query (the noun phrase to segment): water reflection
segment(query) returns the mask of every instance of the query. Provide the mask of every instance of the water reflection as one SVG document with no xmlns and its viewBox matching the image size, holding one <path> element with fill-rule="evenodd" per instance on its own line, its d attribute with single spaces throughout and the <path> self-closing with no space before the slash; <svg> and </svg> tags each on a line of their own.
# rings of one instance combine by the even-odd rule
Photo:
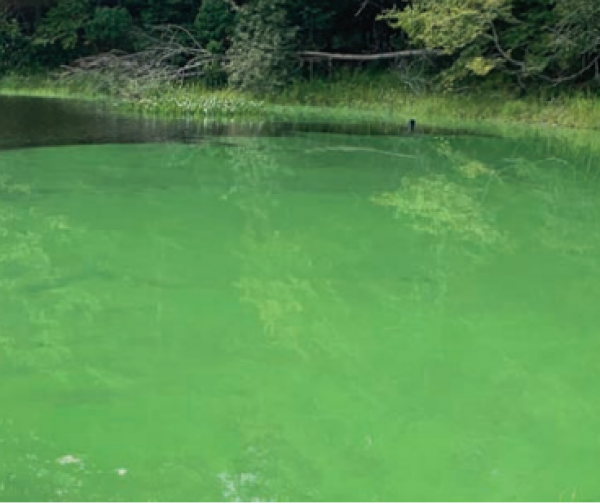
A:
<svg viewBox="0 0 600 504">
<path fill-rule="evenodd" d="M 40 214 L 33 208 L 10 205 L 0 199 L 0 285 L 4 315 L 0 321 L 0 348 L 13 364 L 43 370 L 57 377 L 64 375 L 64 363 L 70 356 L 70 350 L 66 342 L 70 336 L 64 326 L 66 320 L 78 311 L 82 316 L 82 322 L 99 308 L 93 295 L 68 289 L 57 291 L 50 290 L 43 299 L 30 296 L 28 290 L 23 288 L 33 282 L 54 281 L 62 277 L 52 261 L 52 244 L 58 242 L 66 246 L 72 245 L 74 236 L 82 231 L 71 227 L 65 216 Z M 5 182 L 3 186 L 13 193 L 9 182 Z M 19 192 L 26 186 L 17 186 Z"/>
<path fill-rule="evenodd" d="M 190 143 L 200 143 L 216 137 L 235 137 L 260 136 L 277 137 L 317 133 L 343 135 L 406 136 L 405 127 L 390 123 L 359 124 L 345 123 L 333 123 L 236 122 L 169 120 L 114 113 L 110 105 L 102 103 L 89 103 L 58 99 L 0 96 L 0 150 L 46 146 L 169 142 Z M 442 128 L 431 126 L 424 126 L 419 129 L 419 135 L 482 136 L 482 133 L 460 128 Z"/>
<path fill-rule="evenodd" d="M 0 460 L 0 496 L 35 500 L 212 500 L 386 500 L 436 494 L 418 478 L 434 472 L 456 497 L 503 499 L 507 494 L 501 487 L 490 494 L 489 478 L 502 478 L 512 490 L 532 470 L 513 467 L 523 459 L 534 467 L 563 445 L 548 447 L 549 438 L 532 439 L 524 425 L 543 424 L 570 437 L 570 447 L 587 441 L 568 426 L 572 414 L 588 435 L 595 433 L 596 391 L 590 388 L 597 370 L 594 354 L 600 267 L 599 203 L 588 167 L 548 150 L 488 139 L 427 137 L 395 138 L 305 133 L 286 138 L 229 136 L 222 142 L 91 146 L 4 152 L 0 158 L 0 371 L 9 401 L 5 415 L 19 418 L 24 427 L 0 424 L 0 438 L 8 455 Z M 63 441 L 51 446 L 26 435 L 28 422 L 41 426 Z M 557 467 L 552 477 L 561 478 L 566 467 Z M 534 495 L 529 487 L 519 490 L 525 498 Z M 398 484 L 398 466 L 407 477 Z"/>
<path fill-rule="evenodd" d="M 332 322 L 328 320 L 335 294 L 326 271 L 315 272 L 318 261 L 306 248 L 312 237 L 303 233 L 289 232 L 277 224 L 277 215 L 285 202 L 286 194 L 281 190 L 286 180 L 296 176 L 290 165 L 282 165 L 277 148 L 265 149 L 265 144 L 259 140 L 249 139 L 238 145 L 237 149 L 228 151 L 232 182 L 231 189 L 222 196 L 240 209 L 244 216 L 243 233 L 241 239 L 242 247 L 239 253 L 242 275 L 236 285 L 240 292 L 241 300 L 255 309 L 266 336 L 272 343 L 306 357 L 309 350 L 320 345 L 330 345 L 334 335 Z"/>
</svg>

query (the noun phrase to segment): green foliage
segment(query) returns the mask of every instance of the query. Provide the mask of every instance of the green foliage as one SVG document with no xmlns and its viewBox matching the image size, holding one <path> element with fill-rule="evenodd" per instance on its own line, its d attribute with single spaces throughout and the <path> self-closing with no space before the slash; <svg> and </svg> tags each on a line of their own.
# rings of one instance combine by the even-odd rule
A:
<svg viewBox="0 0 600 504">
<path fill-rule="evenodd" d="M 98 7 L 94 9 L 93 16 L 86 26 L 85 31 L 86 37 L 89 42 L 96 44 L 98 48 L 106 50 L 115 47 L 124 47 L 130 39 L 129 34 L 132 28 L 132 18 L 128 11 L 122 7 L 108 8 L 110 7 Z"/>
<path fill-rule="evenodd" d="M 0 74 L 13 70 L 20 70 L 26 66 L 33 66 L 31 59 L 31 47 L 30 38 L 23 34 L 17 19 L 8 16 L 8 12 L 0 7 Z"/>
<path fill-rule="evenodd" d="M 58 0 L 57 4 L 49 10 L 36 31 L 35 36 L 34 43 L 42 46 L 51 45 L 56 45 L 66 51 L 72 51 L 80 44 L 86 24 L 92 15 L 91 0 Z"/>
<path fill-rule="evenodd" d="M 194 22 L 194 27 L 198 42 L 208 51 L 213 54 L 225 54 L 231 45 L 231 38 L 234 32 L 236 20 L 236 15 L 231 9 L 230 5 L 224 0 L 204 0 L 199 10 Z M 226 84 L 227 80 L 227 74 L 220 62 L 214 62 L 204 67 L 204 73 L 203 80 L 207 85 L 214 86 L 220 86 Z"/>
<path fill-rule="evenodd" d="M 236 17 L 229 5 L 225 0 L 204 0 L 195 19 L 194 26 L 198 35 L 198 41 L 212 53 L 222 53 L 229 45 L 230 39 L 234 32 Z"/>
<path fill-rule="evenodd" d="M 584 58 L 588 60 L 599 55 L 600 51 L 600 25 L 598 21 L 600 17 L 600 2 L 593 0 L 556 0 L 555 12 L 558 20 L 554 31 L 554 35 L 549 49 L 555 51 L 557 63 L 561 69 L 568 68 L 574 59 Z"/>
<path fill-rule="evenodd" d="M 294 64 L 295 43 L 297 28 L 290 25 L 287 14 L 287 0 L 256 0 L 243 8 L 240 13 L 238 23 L 229 52 L 230 60 L 230 83 L 233 87 L 254 92 L 268 92 L 286 85 L 291 81 Z"/>
<path fill-rule="evenodd" d="M 440 73 L 441 81 L 447 88 L 474 76 L 483 77 L 498 71 L 514 77 L 523 88 L 525 80 L 540 79 L 556 83 L 582 76 L 586 71 L 590 71 L 600 55 L 600 30 L 597 20 L 600 15 L 600 4 L 595 0 L 415 0 L 410 8 L 404 10 L 390 9 L 380 19 L 386 19 L 392 27 L 404 30 L 415 44 L 431 49 L 441 49 L 454 57 L 454 63 L 450 70 Z"/>
<path fill-rule="evenodd" d="M 280 89 L 298 77 L 296 51 L 316 50 L 352 53 L 371 53 L 418 47 L 442 51 L 445 56 L 428 59 L 426 71 L 419 59 L 408 58 L 402 62 L 402 80 L 413 92 L 422 93 L 433 82 L 445 90 L 497 82 L 522 88 L 543 83 L 599 83 L 597 66 L 600 61 L 600 2 L 593 0 L 381 0 L 376 3 L 353 0 L 73 0 L 52 0 L 35 9 L 23 7 L 27 2 L 0 3 L 0 72 L 36 71 L 69 63 L 78 58 L 112 50 L 138 51 L 146 49 L 156 41 L 157 27 L 176 26 L 170 39 L 161 39 L 163 43 L 190 47 L 190 42 L 216 55 L 229 55 L 227 72 L 219 60 L 202 69 L 205 83 L 219 86 L 228 81 L 236 88 L 257 92 Z M 332 66 L 325 64 L 311 65 L 311 78 L 330 73 Z M 171 61 L 176 65 L 185 65 L 186 57 Z M 143 31 L 151 37 L 132 37 Z M 353 68 L 362 63 L 343 63 Z M 376 64 L 388 65 L 387 59 Z"/>
<path fill-rule="evenodd" d="M 125 6 L 131 11 L 137 11 L 143 25 L 154 25 L 170 23 L 184 25 L 188 27 L 192 24 L 193 18 L 189 14 L 196 11 L 200 2 L 197 0 L 125 0 Z"/>
<path fill-rule="evenodd" d="M 411 7 L 404 10 L 393 9 L 384 14 L 380 19 L 387 19 L 394 28 L 401 28 L 407 32 L 413 42 L 424 47 L 443 50 L 450 55 L 472 43 L 489 31 L 490 23 L 500 19 L 510 21 L 510 0 L 416 0 Z"/>
<path fill-rule="evenodd" d="M 395 28 L 402 28 L 416 45 L 430 49 L 440 49 L 450 55 L 458 55 L 454 65 L 449 71 L 444 73 L 442 80 L 446 85 L 451 85 L 469 75 L 486 75 L 503 64 L 503 59 L 493 55 L 488 55 L 490 47 L 494 44 L 492 32 L 494 23 L 502 22 L 509 25 L 516 22 L 511 13 L 511 0 L 416 0 L 411 7 L 401 11 L 395 8 L 384 13 L 380 18 L 386 20 Z"/>
<path fill-rule="evenodd" d="M 9 18 L 7 13 L 4 9 L 0 11 L 0 46 L 5 51 L 9 46 L 10 42 L 20 34 L 20 29 L 17 20 L 13 18 Z"/>
<path fill-rule="evenodd" d="M 300 0 L 293 10 L 294 15 L 293 18 L 294 24 L 299 27 L 298 35 L 303 41 L 307 48 L 311 48 L 320 49 L 327 45 L 327 36 L 335 13 L 333 9 L 321 3 L 317 5 L 312 5 L 304 0 Z"/>
</svg>

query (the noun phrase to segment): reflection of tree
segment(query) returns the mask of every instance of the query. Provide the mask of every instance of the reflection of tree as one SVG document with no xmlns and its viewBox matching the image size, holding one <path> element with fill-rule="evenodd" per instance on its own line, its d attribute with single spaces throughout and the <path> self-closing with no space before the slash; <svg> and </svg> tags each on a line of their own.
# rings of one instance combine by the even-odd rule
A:
<svg viewBox="0 0 600 504">
<path fill-rule="evenodd" d="M 8 178 L 3 178 L 2 193 L 24 196 L 17 204 L 8 204 L 0 200 L 0 294 L 2 317 L 0 321 L 0 351 L 8 358 L 11 365 L 24 366 L 59 376 L 63 374 L 65 363 L 70 358 L 69 337 L 69 328 L 79 327 L 97 308 L 97 299 L 63 282 L 63 272 L 54 264 L 51 249 L 58 244 L 63 246 L 71 241 L 77 233 L 63 216 L 45 216 L 25 205 L 30 188 L 23 184 L 11 185 Z M 74 324 L 74 318 L 83 322 Z"/>
<path fill-rule="evenodd" d="M 542 244 L 549 248 L 569 257 L 581 257 L 587 255 L 596 255 L 600 249 L 600 232 L 597 228 L 600 216 L 597 208 L 590 207 L 591 199 L 587 202 L 583 201 L 571 200 L 566 206 L 564 201 L 560 201 L 558 195 L 549 195 L 545 197 L 547 206 L 543 219 L 544 223 L 538 234 Z"/>
<path fill-rule="evenodd" d="M 320 256 L 327 255 L 328 241 L 341 243 L 337 215 L 322 215 L 316 228 L 299 230 L 290 220 L 279 220 L 277 204 L 287 195 L 286 217 L 297 216 L 295 205 L 297 195 L 279 193 L 277 170 L 272 170 L 268 181 L 243 185 L 229 196 L 245 211 L 246 226 L 241 246 L 243 272 L 237 285 L 243 299 L 260 320 L 266 339 L 279 347 L 314 357 L 316 344 L 327 344 L 328 356 L 343 348 L 342 343 L 335 348 L 336 330 L 344 326 L 343 316 L 335 310 L 335 300 L 341 298 L 348 309 L 352 326 L 345 336 L 347 349 L 355 338 L 360 338 L 361 357 L 356 360 L 355 373 L 361 375 L 375 346 L 402 353 L 404 342 L 413 342 L 421 336 L 424 348 L 436 338 L 436 325 L 444 325 L 439 334 L 459 334 L 465 328 L 451 325 L 455 314 L 473 317 L 472 336 L 461 341 L 473 344 L 483 341 L 498 345 L 499 365 L 496 380 L 504 386 L 520 386 L 527 377 L 526 360 L 516 347 L 512 349 L 498 326 L 504 320 L 511 320 L 514 304 L 506 301 L 512 295 L 500 284 L 487 284 L 486 279 L 494 280 L 504 266 L 537 259 L 523 250 L 520 257 L 501 258 L 481 275 L 465 278 L 474 264 L 468 252 L 476 253 L 486 260 L 510 249 L 507 234 L 500 224 L 522 222 L 496 219 L 496 207 L 518 202 L 515 214 L 524 216 L 525 231 L 531 240 L 535 231 L 531 213 L 539 210 L 539 199 L 529 190 L 524 194 L 511 178 L 491 169 L 489 163 L 464 155 L 457 165 L 444 165 L 445 173 L 406 173 L 399 188 L 374 195 L 372 201 L 395 215 L 398 219 L 382 218 L 365 227 L 359 219 L 350 223 L 354 236 L 347 244 L 359 246 L 350 251 L 345 265 L 355 266 L 343 281 L 333 267 L 325 267 Z M 282 495 L 269 492 L 268 478 L 291 458 L 300 459 L 297 451 L 278 454 L 279 440 L 260 432 L 244 439 L 245 448 L 238 464 L 231 464 L 220 475 L 224 496 L 229 499 L 278 498 Z M 354 201 L 372 219 L 388 214 L 383 209 L 369 208 L 364 201 Z M 284 431 L 282 427 L 259 416 L 257 423 L 269 432 Z M 505 326 L 511 329 L 537 326 L 537 312 L 534 319 Z M 527 237 L 515 226 L 510 237 L 522 243 Z M 548 198 L 547 205 L 566 204 L 567 194 L 561 194 L 558 200 Z M 411 246 L 421 255 L 410 264 L 408 251 Z M 243 416 L 241 431 L 250 431 L 248 416 Z M 496 304 L 490 292 L 506 296 Z M 490 314 L 477 315 L 480 307 L 488 309 Z M 361 250 L 360 243 L 366 235 L 368 246 Z M 259 172 L 261 162 L 257 160 L 252 173 Z M 325 325 L 321 331 L 314 322 L 320 319 Z M 275 152 L 270 167 L 275 168 L 278 156 Z M 431 362 L 423 352 L 424 369 Z M 338 362 L 333 361 L 332 369 L 339 374 Z M 454 348 L 441 340 L 441 349 Z M 281 383 L 282 394 L 289 390 L 286 383 Z M 342 281 L 347 282 L 348 291 L 341 290 Z M 381 338 L 374 343 L 367 342 L 370 337 Z M 295 463 L 296 475 L 303 464 Z M 444 314 L 442 307 L 455 309 Z M 372 383 L 365 392 L 373 394 Z M 391 331 L 379 331 L 386 324 Z M 345 219 L 353 214 L 340 212 Z M 518 176 L 525 177 L 526 166 Z"/>
<path fill-rule="evenodd" d="M 330 280 L 315 275 L 310 257 L 300 246 L 301 239 L 294 236 L 285 238 L 282 234 L 274 232 L 271 236 L 260 239 L 250 237 L 243 240 L 244 252 L 243 264 L 245 272 L 237 284 L 243 300 L 255 309 L 265 334 L 270 342 L 305 355 L 311 348 L 330 349 L 336 338 L 335 327 L 332 320 L 338 299 Z"/>
<path fill-rule="evenodd" d="M 598 227 L 600 216 L 600 206 L 595 191 L 572 185 L 564 181 L 561 185 L 553 184 L 544 190 L 538 190 L 538 195 L 541 201 L 541 210 L 543 223 L 537 234 L 541 243 L 546 247 L 555 251 L 566 257 L 579 261 L 585 261 L 586 257 L 591 258 L 596 264 L 598 252 L 600 251 L 600 231 Z"/>
<path fill-rule="evenodd" d="M 438 156 L 444 161 L 436 166 L 444 169 L 435 169 L 426 177 L 404 178 L 399 192 L 374 197 L 373 201 L 395 208 L 397 217 L 401 214 L 410 218 L 414 229 L 444 239 L 456 238 L 465 244 L 490 247 L 506 245 L 506 236 L 497 229 L 493 212 L 486 200 L 491 186 L 502 183 L 501 172 L 479 158 L 469 154 L 466 150 L 452 145 L 449 139 L 442 137 L 432 139 L 432 162 Z"/>
<path fill-rule="evenodd" d="M 505 159 L 506 171 L 510 171 L 515 183 L 528 189 L 526 196 L 531 202 L 535 202 L 535 212 L 530 218 L 538 219 L 539 225 L 533 232 L 531 237 L 536 243 L 565 257 L 582 263 L 591 260 L 595 263 L 597 254 L 600 249 L 600 231 L 597 224 L 600 217 L 600 209 L 595 189 L 588 184 L 594 180 L 595 174 L 576 169 L 572 164 L 563 159 L 551 157 L 533 161 L 523 158 Z"/>
<path fill-rule="evenodd" d="M 229 167 L 232 177 L 230 190 L 224 197 L 234 197 L 236 205 L 246 213 L 252 215 L 252 221 L 255 225 L 257 220 L 269 221 L 269 211 L 279 204 L 275 195 L 281 190 L 281 183 L 285 178 L 293 176 L 291 169 L 283 166 L 277 161 L 277 150 L 275 146 L 265 144 L 259 139 L 250 139 L 239 140 L 236 147 L 229 150 Z"/>
<path fill-rule="evenodd" d="M 418 311 L 442 307 L 454 280 L 463 279 L 467 273 L 487 261 L 493 252 L 512 250 L 507 234 L 500 229 L 496 217 L 497 210 L 490 195 L 490 191 L 503 187 L 501 173 L 485 161 L 466 151 L 463 145 L 455 146 L 450 139 L 442 137 L 432 137 L 424 147 L 430 150 L 417 171 L 404 174 L 396 190 L 376 193 L 371 198 L 372 203 L 389 209 L 396 220 L 398 230 L 406 234 L 406 240 L 414 242 L 422 257 L 419 263 L 419 275 L 404 282 L 404 289 L 390 288 L 383 284 L 377 286 L 377 297 L 390 306 L 399 305 L 408 301 L 417 303 Z"/>
<path fill-rule="evenodd" d="M 485 177 L 491 180 L 498 181 L 500 180 L 499 174 L 495 171 L 486 163 L 478 159 L 474 159 L 461 150 L 452 147 L 449 141 L 444 138 L 437 138 L 433 144 L 434 150 L 448 162 L 451 169 L 458 174 L 469 179 L 476 179 L 481 177 Z"/>
<path fill-rule="evenodd" d="M 376 204 L 392 208 L 397 216 L 403 215 L 411 224 L 412 233 L 405 236 L 419 248 L 417 235 L 424 233 L 432 238 L 434 254 L 419 252 L 415 258 L 405 256 L 406 246 L 402 243 L 403 257 L 393 254 L 393 239 L 382 222 L 375 228 L 381 237 L 381 249 L 373 244 L 373 221 L 357 222 L 334 222 L 335 216 L 323 215 L 314 231 L 291 232 L 276 225 L 281 197 L 297 198 L 281 191 L 282 181 L 295 174 L 282 171 L 278 159 L 284 159 L 270 141 L 268 151 L 262 148 L 264 141 L 250 140 L 240 144 L 237 151 L 232 151 L 232 169 L 235 179 L 227 196 L 243 210 L 247 218 L 245 235 L 242 241 L 244 271 L 237 285 L 245 303 L 253 307 L 269 340 L 303 353 L 312 347 L 342 347 L 343 343 L 335 343 L 334 328 L 344 324 L 341 320 L 333 320 L 348 301 L 347 294 L 368 297 L 380 306 L 406 311 L 407 303 L 427 309 L 440 304 L 447 295 L 449 282 L 455 273 L 465 274 L 462 266 L 453 259 L 454 271 L 449 271 L 449 253 L 470 268 L 478 249 L 506 246 L 506 238 L 495 226 L 494 215 L 483 203 L 491 182 L 498 180 L 497 174 L 485 164 L 449 147 L 443 140 L 433 144 L 434 151 L 456 163 L 454 176 L 434 175 L 426 177 L 406 175 L 398 191 L 381 193 L 371 198 Z M 406 160 L 416 156 L 390 156 L 390 162 L 406 173 Z M 336 144 L 336 150 L 323 149 L 324 156 L 341 163 L 338 152 L 344 148 Z M 324 267 L 325 250 L 331 250 L 328 267 Z M 390 267 L 382 267 L 376 262 L 379 256 Z M 330 173 L 320 174 L 315 170 L 313 177 L 327 177 Z M 430 170 L 420 164 L 419 175 Z M 367 183 L 375 183 L 362 174 Z"/>
<path fill-rule="evenodd" d="M 277 159 L 278 151 L 275 145 L 269 145 L 269 151 L 262 148 L 262 141 L 255 139 L 240 142 L 237 149 L 231 151 L 232 186 L 226 197 L 240 208 L 245 216 L 244 234 L 241 243 L 242 274 L 236 285 L 240 291 L 242 300 L 255 309 L 265 335 L 271 343 L 304 355 L 312 348 L 321 348 L 329 346 L 333 335 L 332 310 L 337 299 L 330 282 L 325 278 L 315 274 L 314 259 L 307 250 L 306 243 L 311 238 L 301 233 L 294 233 L 278 230 L 273 222 L 280 204 L 281 182 L 286 178 L 294 175 L 290 168 L 282 166 Z"/>
<path fill-rule="evenodd" d="M 409 217 L 415 230 L 439 237 L 455 236 L 465 241 L 485 245 L 491 245 L 502 242 L 503 238 L 501 233 L 492 225 L 490 217 L 485 215 L 485 210 L 469 190 L 456 183 L 448 181 L 446 177 L 441 175 L 432 177 L 410 178 L 403 178 L 402 186 L 398 191 L 383 193 L 375 196 L 371 199 L 375 204 L 393 208 L 396 217 L 403 215 Z"/>
</svg>

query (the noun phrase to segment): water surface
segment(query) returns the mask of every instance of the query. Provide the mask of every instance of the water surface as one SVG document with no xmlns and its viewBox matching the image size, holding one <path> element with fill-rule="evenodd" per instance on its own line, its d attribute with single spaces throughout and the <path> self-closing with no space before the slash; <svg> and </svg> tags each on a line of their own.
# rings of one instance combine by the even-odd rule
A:
<svg viewBox="0 0 600 504">
<path fill-rule="evenodd" d="M 35 114 L 26 115 L 31 102 L 10 102 L 20 125 L 7 142 L 6 101 L 0 101 L 3 149 L 0 154 L 0 500 L 598 500 L 599 406 L 600 288 L 600 206 L 597 156 L 533 137 L 521 139 L 459 134 L 384 135 L 358 131 L 265 130 L 225 127 L 184 137 L 194 127 L 136 120 L 54 102 L 44 130 Z"/>
</svg>

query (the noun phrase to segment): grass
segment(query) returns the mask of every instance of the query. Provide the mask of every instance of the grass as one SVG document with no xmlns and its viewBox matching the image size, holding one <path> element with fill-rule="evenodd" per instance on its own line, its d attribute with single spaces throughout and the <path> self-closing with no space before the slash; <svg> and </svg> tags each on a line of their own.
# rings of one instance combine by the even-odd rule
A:
<svg viewBox="0 0 600 504">
<path fill-rule="evenodd" d="M 512 127 L 516 124 L 543 127 L 560 127 L 595 130 L 600 129 L 600 97 L 590 93 L 574 92 L 553 93 L 544 91 L 524 97 L 517 97 L 507 91 L 497 90 L 482 90 L 465 94 L 415 93 L 405 88 L 396 76 L 391 74 L 361 75 L 340 74 L 337 78 L 296 83 L 276 93 L 260 98 L 228 89 L 209 89 L 199 84 L 163 86 L 141 91 L 137 90 L 124 97 L 97 90 L 93 81 L 66 82 L 51 76 L 8 76 L 0 79 L 0 94 L 9 94 L 94 100 L 111 100 L 118 109 L 168 117 L 185 117 L 201 119 L 231 119 L 346 122 L 381 122 L 402 123 L 410 119 L 441 125 Z"/>
<path fill-rule="evenodd" d="M 107 97 L 99 93 L 94 93 L 90 86 L 82 85 L 70 85 L 63 82 L 55 76 L 48 74 L 38 74 L 26 76 L 14 74 L 11 74 L 0 77 L 0 95 L 31 96 L 35 97 L 58 98 L 72 98 L 88 100 L 97 100 L 104 99 Z"/>
<path fill-rule="evenodd" d="M 148 92 L 138 98 L 131 100 L 119 100 L 115 103 L 123 109 L 137 112 L 174 117 L 194 117 L 199 119 L 214 118 L 260 118 L 267 114 L 267 110 L 263 101 L 239 94 L 229 89 L 212 90 L 196 85 L 163 88 Z"/>
<path fill-rule="evenodd" d="M 600 129 L 600 96 L 574 92 L 554 95 L 547 91 L 524 97 L 518 97 L 506 91 L 484 90 L 467 94 L 453 94 L 429 93 L 415 94 L 405 89 L 394 75 L 390 74 L 371 78 L 364 75 L 354 79 L 300 83 L 290 87 L 274 97 L 273 103 L 317 106 L 333 108 L 346 108 L 356 111 L 369 112 L 380 117 L 395 120 L 415 117 L 425 121 L 456 123 L 487 123 L 499 125 L 517 123 L 541 126 L 556 126 L 586 129 Z"/>
</svg>

